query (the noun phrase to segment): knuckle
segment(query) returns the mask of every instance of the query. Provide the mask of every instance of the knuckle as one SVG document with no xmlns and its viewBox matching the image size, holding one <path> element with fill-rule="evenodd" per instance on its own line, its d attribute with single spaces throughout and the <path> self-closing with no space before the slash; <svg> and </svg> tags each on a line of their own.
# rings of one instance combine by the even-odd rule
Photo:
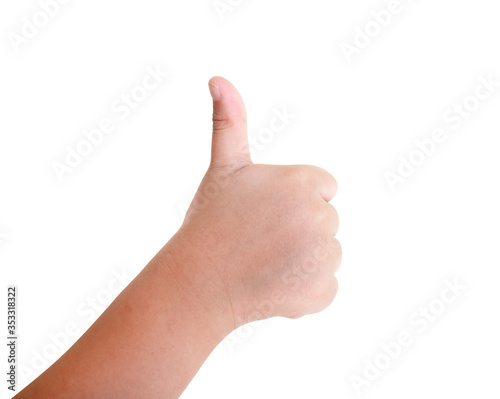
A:
<svg viewBox="0 0 500 399">
<path fill-rule="evenodd" d="M 338 183 L 334 176 L 327 172 L 326 172 L 328 175 L 331 181 L 330 184 L 333 192 L 336 193 L 338 189 Z"/>
<path fill-rule="evenodd" d="M 330 208 L 333 216 L 332 215 L 334 222 L 338 223 L 339 221 L 339 216 L 338 212 L 334 206 L 330 205 L 332 207 Z"/>
<path fill-rule="evenodd" d="M 338 289 L 338 282 L 335 277 L 331 277 L 327 279 L 323 279 L 321 283 L 318 283 L 312 293 L 314 299 L 313 300 L 315 304 L 315 312 L 320 312 L 326 308 L 332 303 L 336 296 Z"/>
<path fill-rule="evenodd" d="M 342 250 L 340 244 L 339 244 L 337 252 L 334 254 L 332 263 L 333 273 L 334 274 L 339 270 L 341 266 L 342 256 Z"/>
<path fill-rule="evenodd" d="M 213 128 L 214 132 L 221 131 L 228 129 L 234 126 L 234 122 L 231 121 L 228 117 L 215 113 L 213 113 L 212 122 L 213 120 Z"/>
<path fill-rule="evenodd" d="M 324 306 L 325 308 L 329 306 L 332 303 L 336 296 L 338 291 L 338 281 L 334 276 L 329 282 L 328 288 L 325 290 L 324 295 Z"/>
<path fill-rule="evenodd" d="M 315 166 L 311 166 L 311 171 L 317 175 L 322 177 L 322 181 L 324 181 L 327 185 L 330 192 L 335 193 L 337 193 L 336 192 L 338 188 L 338 183 L 334 176 L 326 170 L 322 168 Z"/>
<path fill-rule="evenodd" d="M 332 230 L 333 234 L 333 235 L 337 234 L 339 227 L 340 220 L 339 215 L 335 207 L 334 207 L 330 205 L 330 209 L 328 223 L 327 221 L 328 226 L 327 228 Z"/>
</svg>

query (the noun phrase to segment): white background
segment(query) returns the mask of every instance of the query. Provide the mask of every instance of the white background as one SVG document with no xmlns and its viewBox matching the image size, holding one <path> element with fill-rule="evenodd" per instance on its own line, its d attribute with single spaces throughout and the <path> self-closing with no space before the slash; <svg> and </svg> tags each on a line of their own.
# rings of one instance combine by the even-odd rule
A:
<svg viewBox="0 0 500 399">
<path fill-rule="evenodd" d="M 4 35 L 0 47 L 0 254 L 2 288 L 14 283 L 19 289 L 19 362 L 34 372 L 21 380 L 22 387 L 35 377 L 32 361 L 43 351 L 56 359 L 71 343 L 54 352 L 49 334 L 60 334 L 72 322 L 83 332 L 94 319 L 82 315 L 88 297 L 104 298 L 114 270 L 136 275 L 182 223 L 182 209 L 188 205 L 209 162 L 211 135 L 211 101 L 206 83 L 213 74 L 229 78 L 241 92 L 248 109 L 250 135 L 265 138 L 253 161 L 277 164 L 309 163 L 328 169 L 340 183 L 334 203 L 342 219 L 338 237 L 345 249 L 338 296 L 326 312 L 296 320 L 273 319 L 236 337 L 241 343 L 219 345 L 185 392 L 182 398 L 356 398 L 352 375 L 363 377 L 366 359 L 372 362 L 386 344 L 406 330 L 414 341 L 362 391 L 365 398 L 499 398 L 499 341 L 500 193 L 498 189 L 500 113 L 500 87 L 457 129 L 442 118 L 446 110 L 473 94 L 482 77 L 500 81 L 498 2 L 493 0 L 401 0 L 401 12 L 348 63 L 340 43 L 353 44 L 356 30 L 374 19 L 372 12 L 387 9 L 388 1 L 336 1 L 246 0 L 220 18 L 211 1 L 70 1 L 31 39 L 15 51 L 7 35 L 21 32 L 24 16 L 30 20 L 41 7 L 35 0 L 20 0 L 0 5 L 0 25 Z M 64 161 L 67 145 L 74 147 L 83 139 L 82 130 L 94 128 L 105 116 L 115 120 L 117 128 L 60 183 L 50 164 Z M 416 149 L 415 140 L 429 138 L 434 129 L 443 128 L 448 138 L 392 192 L 383 174 L 397 171 L 400 156 L 407 158 Z M 159 66 L 171 74 L 122 122 L 109 105 L 143 81 L 147 68 Z M 413 312 L 439 298 L 446 278 L 468 287 L 422 333 L 410 322 Z M 273 116 L 273 109 L 285 107 L 297 117 L 273 137 L 261 135 Z M 1 357 L 2 376 L 7 367 L 6 355 Z M 7 397 L 6 382 L 1 383 L 1 393 Z"/>
</svg>

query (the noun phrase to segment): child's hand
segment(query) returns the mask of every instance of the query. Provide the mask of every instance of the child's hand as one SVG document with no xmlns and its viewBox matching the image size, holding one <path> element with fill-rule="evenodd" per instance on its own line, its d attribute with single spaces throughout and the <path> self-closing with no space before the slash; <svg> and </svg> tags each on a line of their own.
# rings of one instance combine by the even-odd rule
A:
<svg viewBox="0 0 500 399">
<path fill-rule="evenodd" d="M 214 102 L 212 157 L 210 166 L 187 213 L 184 223 L 177 235 L 177 242 L 186 243 L 200 268 L 210 268 L 211 273 L 199 272 L 206 279 L 216 279 L 215 285 L 225 292 L 217 294 L 226 298 L 228 313 L 232 311 L 235 327 L 256 320 L 274 316 L 297 317 L 320 311 L 331 303 L 337 291 L 337 281 L 334 275 L 340 265 L 341 247 L 334 237 L 338 228 L 338 216 L 333 206 L 328 203 L 334 196 L 337 188 L 336 180 L 325 170 L 312 166 L 284 166 L 256 165 L 251 162 L 248 148 L 245 106 L 238 92 L 227 80 L 217 77 L 210 80 L 210 89 Z M 211 280 L 203 284 L 212 284 Z"/>
<path fill-rule="evenodd" d="M 337 240 L 333 238 L 338 229 L 338 215 L 329 202 L 336 193 L 336 181 L 324 170 L 310 166 L 282 166 L 254 165 L 250 159 L 247 140 L 245 107 L 240 96 L 231 84 L 222 78 L 212 78 L 210 87 L 214 101 L 214 126 L 211 163 L 180 229 L 77 342 L 55 363 L 16 397 L 20 399 L 37 397 L 64 398 L 96 398 L 179 397 L 210 353 L 232 330 L 248 322 L 275 316 L 296 317 L 320 311 L 331 303 L 337 291 L 337 282 L 334 275 L 340 264 L 341 250 Z M 144 385 L 144 375 L 152 377 Z"/>
</svg>

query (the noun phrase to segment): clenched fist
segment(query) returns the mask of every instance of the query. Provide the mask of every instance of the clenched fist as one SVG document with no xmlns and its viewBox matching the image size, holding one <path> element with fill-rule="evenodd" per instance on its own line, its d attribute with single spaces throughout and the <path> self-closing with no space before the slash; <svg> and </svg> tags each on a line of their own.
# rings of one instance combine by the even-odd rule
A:
<svg viewBox="0 0 500 399">
<path fill-rule="evenodd" d="M 337 187 L 335 179 L 326 171 L 317 167 L 304 165 L 288 166 L 256 165 L 252 163 L 249 155 L 245 106 L 240 95 L 229 81 L 216 76 L 208 83 L 213 100 L 213 131 L 211 163 L 187 213 L 184 223 L 174 239 L 180 245 L 188 243 L 197 262 L 190 262 L 205 270 L 191 270 L 187 272 L 205 276 L 203 282 L 220 288 L 214 292 L 219 302 L 231 317 L 235 328 L 245 323 L 274 316 L 297 317 L 321 311 L 331 303 L 337 291 L 337 281 L 334 275 L 341 263 L 341 247 L 334 237 L 338 228 L 338 214 L 329 202 L 334 197 Z"/>
</svg>

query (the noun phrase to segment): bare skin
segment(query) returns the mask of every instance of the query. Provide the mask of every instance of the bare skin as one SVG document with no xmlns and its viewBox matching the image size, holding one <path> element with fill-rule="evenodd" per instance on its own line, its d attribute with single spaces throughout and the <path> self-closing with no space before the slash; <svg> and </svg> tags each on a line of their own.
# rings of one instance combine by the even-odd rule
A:
<svg viewBox="0 0 500 399">
<path fill-rule="evenodd" d="M 336 193 L 336 181 L 329 173 L 317 167 L 256 165 L 251 162 L 248 149 L 245 106 L 236 89 L 225 79 L 216 76 L 209 83 L 214 109 L 211 163 L 180 229 L 82 337 L 54 364 L 20 393 L 15 398 L 178 398 L 215 347 L 234 329 L 246 323 L 276 316 L 294 318 L 321 311 L 333 301 L 337 291 L 337 282 L 334 275 L 340 265 L 341 247 L 334 237 L 338 228 L 338 216 L 330 201 Z"/>
</svg>

